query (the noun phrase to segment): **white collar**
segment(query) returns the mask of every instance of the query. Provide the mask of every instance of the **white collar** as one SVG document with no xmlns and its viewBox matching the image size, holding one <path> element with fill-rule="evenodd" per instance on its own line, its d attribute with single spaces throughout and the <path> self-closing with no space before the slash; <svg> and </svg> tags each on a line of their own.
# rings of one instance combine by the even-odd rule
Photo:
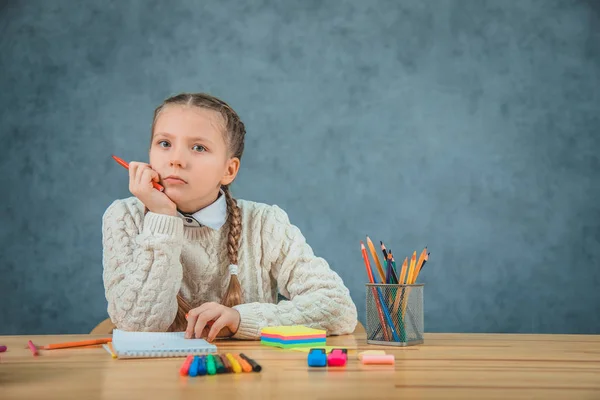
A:
<svg viewBox="0 0 600 400">
<path fill-rule="evenodd" d="M 182 218 L 185 226 L 190 227 L 198 227 L 207 226 L 212 229 L 217 230 L 221 228 L 225 224 L 227 217 L 227 206 L 224 192 L 221 190 L 218 199 L 208 206 L 192 214 L 185 214 L 178 210 L 178 216 Z"/>
</svg>

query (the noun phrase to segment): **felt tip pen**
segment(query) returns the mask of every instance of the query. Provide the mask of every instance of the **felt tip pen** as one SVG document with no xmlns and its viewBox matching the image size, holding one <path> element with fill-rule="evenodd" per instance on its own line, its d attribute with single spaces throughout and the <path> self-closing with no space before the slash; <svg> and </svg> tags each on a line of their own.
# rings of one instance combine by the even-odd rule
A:
<svg viewBox="0 0 600 400">
<path fill-rule="evenodd" d="M 112 155 L 112 158 L 118 163 L 122 166 L 127 169 L 129 169 L 129 165 L 127 162 L 120 158 L 114 155 Z M 154 188 L 162 192 L 163 190 L 164 192 L 164 187 L 158 183 L 154 181 L 152 181 L 152 184 Z"/>
<path fill-rule="evenodd" d="M 216 369 L 215 360 L 213 356 L 214 355 L 208 354 L 206 357 L 206 366 L 207 374 L 210 375 L 215 375 L 216 373 Z"/>
<path fill-rule="evenodd" d="M 241 357 L 245 360 L 252 366 L 252 370 L 255 372 L 260 372 L 262 369 L 262 367 L 252 359 L 248 357 L 242 353 L 240 353 L 240 357 Z"/>
</svg>

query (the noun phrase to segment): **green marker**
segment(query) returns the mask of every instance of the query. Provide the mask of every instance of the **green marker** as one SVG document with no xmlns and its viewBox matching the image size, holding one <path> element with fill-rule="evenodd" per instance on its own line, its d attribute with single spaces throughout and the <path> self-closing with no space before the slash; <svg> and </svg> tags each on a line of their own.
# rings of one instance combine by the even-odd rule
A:
<svg viewBox="0 0 600 400">
<path fill-rule="evenodd" d="M 216 367 L 214 357 L 210 354 L 209 353 L 206 357 L 206 366 L 208 374 L 209 375 L 215 375 L 216 373 Z"/>
</svg>

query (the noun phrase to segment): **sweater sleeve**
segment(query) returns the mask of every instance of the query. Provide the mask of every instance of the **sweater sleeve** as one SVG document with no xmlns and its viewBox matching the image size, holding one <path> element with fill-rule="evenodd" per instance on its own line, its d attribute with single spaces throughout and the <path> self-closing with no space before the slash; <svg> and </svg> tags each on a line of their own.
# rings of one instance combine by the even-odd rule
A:
<svg viewBox="0 0 600 400">
<path fill-rule="evenodd" d="M 339 275 L 332 270 L 324 259 L 314 255 L 313 251 L 298 228 L 291 224 L 286 213 L 277 206 L 271 206 L 264 213 L 261 232 L 264 259 L 271 263 L 271 274 L 277 282 L 280 293 L 288 299 L 275 304 L 258 302 L 242 304 L 234 307 L 240 313 L 241 319 L 239 328 L 233 337 L 240 339 L 256 339 L 260 337 L 260 330 L 267 326 L 300 325 L 326 330 L 328 335 L 348 334 L 354 331 L 357 323 L 357 309 Z"/>
<path fill-rule="evenodd" d="M 125 201 L 117 200 L 111 204 L 104 214 L 102 227 L 103 239 L 103 278 L 106 298 L 108 302 L 108 313 L 112 321 L 119 329 L 131 331 L 167 331 L 174 319 L 177 311 L 176 296 L 180 289 L 183 274 L 180 259 L 183 237 L 183 222 L 179 218 L 150 212 L 144 216 L 143 212 L 128 207 Z"/>
</svg>

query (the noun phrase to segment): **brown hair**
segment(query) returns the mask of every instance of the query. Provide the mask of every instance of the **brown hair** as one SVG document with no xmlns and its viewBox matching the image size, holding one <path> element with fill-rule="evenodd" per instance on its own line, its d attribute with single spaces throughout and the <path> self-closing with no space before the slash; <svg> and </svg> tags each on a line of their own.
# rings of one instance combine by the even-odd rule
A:
<svg viewBox="0 0 600 400">
<path fill-rule="evenodd" d="M 228 148 L 230 157 L 236 157 L 241 160 L 244 148 L 245 127 L 238 115 L 227 103 L 213 96 L 203 93 L 182 93 L 166 99 L 155 111 L 152 126 L 152 137 L 154 133 L 154 128 L 158 117 L 166 105 L 176 105 L 200 107 L 218 112 L 224 120 L 224 138 Z M 227 205 L 227 211 L 228 239 L 227 248 L 229 263 L 237 265 L 238 261 L 238 251 L 241 232 L 241 213 L 236 201 L 232 196 L 228 186 L 222 186 Z M 222 304 L 228 307 L 232 307 L 241 303 L 242 299 L 241 287 L 237 275 L 230 274 L 229 286 L 221 301 Z M 169 330 L 185 330 L 187 323 L 185 315 L 192 308 L 178 293 L 177 297 L 178 307 L 177 314 Z"/>
</svg>

